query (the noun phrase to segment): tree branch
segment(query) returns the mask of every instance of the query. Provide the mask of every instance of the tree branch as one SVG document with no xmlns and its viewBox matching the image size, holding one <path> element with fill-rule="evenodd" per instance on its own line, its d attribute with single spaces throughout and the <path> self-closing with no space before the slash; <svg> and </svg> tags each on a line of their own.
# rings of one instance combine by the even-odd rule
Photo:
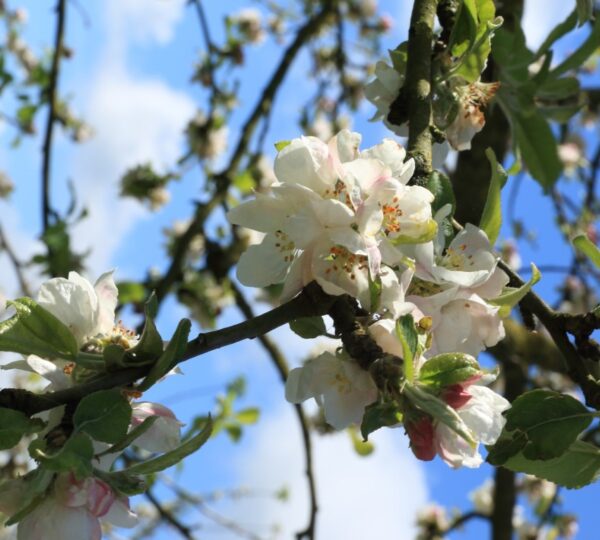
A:
<svg viewBox="0 0 600 540">
<path fill-rule="evenodd" d="M 55 37 L 55 41 L 48 87 L 44 90 L 49 106 L 42 152 L 43 152 L 42 175 L 42 213 L 43 229 L 45 233 L 48 228 L 50 216 L 52 212 L 50 201 L 50 187 L 51 161 L 53 130 L 57 115 L 56 114 L 57 89 L 60 66 L 60 61 L 63 54 L 63 47 L 64 31 L 66 16 L 66 0 L 58 0 L 56 9 L 57 13 L 57 23 Z"/>
<path fill-rule="evenodd" d="M 416 184 L 422 184 L 432 170 L 432 146 L 433 140 L 430 126 L 432 110 L 431 97 L 432 93 L 431 82 L 431 65 L 434 21 L 437 7 L 437 0 L 415 0 L 410 22 L 408 46 L 408 55 L 405 87 L 398 98 L 406 100 L 408 109 L 408 122 L 409 128 L 408 151 L 411 157 L 415 158 L 416 168 L 414 177 Z"/>
</svg>

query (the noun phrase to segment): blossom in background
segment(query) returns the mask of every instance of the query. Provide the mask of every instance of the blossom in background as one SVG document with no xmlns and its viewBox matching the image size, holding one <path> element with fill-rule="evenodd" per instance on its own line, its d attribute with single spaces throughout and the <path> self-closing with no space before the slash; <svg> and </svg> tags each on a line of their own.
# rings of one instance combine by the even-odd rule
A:
<svg viewBox="0 0 600 540">
<path fill-rule="evenodd" d="M 454 149 L 460 151 L 471 149 L 471 139 L 485 126 L 485 117 L 483 111 L 494 96 L 499 87 L 499 82 L 489 83 L 484 83 L 477 81 L 470 84 L 457 84 L 453 85 L 453 89 L 456 100 L 458 106 L 458 110 L 454 119 L 446 130 L 446 135 L 449 142 Z"/>
<path fill-rule="evenodd" d="M 246 8 L 241 10 L 229 17 L 229 21 L 238 28 L 239 33 L 249 42 L 256 44 L 261 43 L 265 37 L 265 32 L 262 26 L 262 17 L 259 10 L 252 8 Z"/>
<path fill-rule="evenodd" d="M 133 428 L 139 425 L 146 419 L 150 417 L 158 417 L 146 432 L 134 440 L 134 444 L 140 448 L 152 452 L 167 452 L 177 448 L 180 444 L 180 431 L 183 424 L 179 422 L 172 411 L 168 408 L 158 403 L 146 402 L 137 402 L 132 404 L 132 413 L 131 426 Z"/>
<path fill-rule="evenodd" d="M 377 389 L 369 373 L 359 367 L 354 360 L 343 354 L 335 355 L 328 352 L 324 352 L 315 358 L 308 360 L 303 367 L 293 369 L 288 376 L 285 391 L 286 399 L 292 403 L 300 403 L 310 398 L 314 398 L 323 406 L 325 419 L 334 429 L 342 429 L 353 423 L 361 423 L 365 407 L 377 399 Z"/>
</svg>

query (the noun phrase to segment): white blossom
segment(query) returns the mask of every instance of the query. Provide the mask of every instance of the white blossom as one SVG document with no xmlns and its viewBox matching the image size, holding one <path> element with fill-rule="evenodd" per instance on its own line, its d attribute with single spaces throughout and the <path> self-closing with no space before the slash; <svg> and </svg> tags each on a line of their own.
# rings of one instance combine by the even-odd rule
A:
<svg viewBox="0 0 600 540">
<path fill-rule="evenodd" d="M 134 444 L 140 448 L 144 449 L 151 452 L 167 452 L 177 448 L 180 444 L 180 429 L 183 424 L 179 422 L 172 411 L 168 408 L 158 403 L 146 402 L 137 402 L 132 404 L 132 427 L 138 426 L 147 418 L 152 417 L 156 417 L 156 419 L 149 429 L 140 436 L 134 440 Z"/>
<path fill-rule="evenodd" d="M 307 361 L 303 367 L 294 369 L 290 373 L 287 380 L 285 391 L 287 400 L 292 403 L 300 403 L 312 397 L 323 406 L 326 422 L 336 429 L 342 429 L 353 423 L 360 423 L 366 406 L 375 401 L 377 397 L 377 389 L 369 373 L 358 366 L 354 360 L 342 355 L 336 355 L 325 352 L 315 358 Z"/>
</svg>

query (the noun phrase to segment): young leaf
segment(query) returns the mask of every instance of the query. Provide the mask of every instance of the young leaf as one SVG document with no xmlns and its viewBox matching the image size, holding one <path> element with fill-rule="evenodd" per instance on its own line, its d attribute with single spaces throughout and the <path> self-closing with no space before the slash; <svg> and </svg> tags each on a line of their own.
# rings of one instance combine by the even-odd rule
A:
<svg viewBox="0 0 600 540">
<path fill-rule="evenodd" d="M 531 264 L 532 274 L 530 280 L 519 288 L 506 287 L 501 295 L 495 298 L 489 300 L 489 303 L 500 307 L 499 314 L 502 318 L 508 317 L 513 307 L 519 303 L 523 298 L 541 278 L 541 274 L 538 268 L 532 262 Z"/>
<path fill-rule="evenodd" d="M 118 389 L 110 389 L 92 393 L 81 400 L 73 416 L 73 423 L 76 430 L 85 432 L 96 440 L 112 444 L 119 442 L 126 435 L 131 419 L 132 411 L 128 401 Z"/>
<path fill-rule="evenodd" d="M 481 369 L 477 361 L 472 356 L 462 353 L 445 353 L 433 357 L 425 362 L 419 372 L 419 382 L 435 388 L 440 388 L 454 384 L 460 383 L 474 376 L 481 374 Z"/>
<path fill-rule="evenodd" d="M 325 334 L 326 330 L 325 324 L 323 318 L 319 316 L 315 316 L 313 317 L 305 317 L 291 321 L 289 324 L 291 330 L 299 336 L 305 339 L 312 339 Z"/>
<path fill-rule="evenodd" d="M 354 449 L 359 456 L 365 457 L 373 453 L 375 448 L 372 442 L 366 441 L 360 438 L 354 427 L 351 427 L 346 430 L 351 439 Z"/>
<path fill-rule="evenodd" d="M 536 52 L 534 60 L 541 58 L 552 46 L 555 42 L 575 28 L 578 19 L 576 10 L 574 10 L 565 21 L 561 22 L 553 29 Z"/>
<path fill-rule="evenodd" d="M 579 233 L 581 234 L 576 235 L 572 240 L 573 245 L 590 259 L 591 262 L 598 268 L 600 268 L 600 249 L 583 233 Z"/>
<path fill-rule="evenodd" d="M 250 408 L 243 409 L 235 413 L 235 420 L 243 425 L 249 425 L 254 424 L 258 421 L 260 414 L 260 410 L 255 407 L 248 407 Z"/>
<path fill-rule="evenodd" d="M 291 141 L 289 140 L 283 140 L 275 143 L 274 145 L 277 151 L 278 152 L 282 151 L 282 150 L 290 144 L 291 144 Z"/>
<path fill-rule="evenodd" d="M 147 390 L 172 369 L 182 357 L 185 351 L 187 345 L 187 341 L 191 327 L 191 322 L 187 319 L 182 319 L 179 323 L 172 337 L 163 353 L 154 364 L 145 379 L 138 385 L 138 389 L 143 392 Z"/>
<path fill-rule="evenodd" d="M 408 381 L 412 381 L 414 378 L 414 361 L 418 346 L 418 333 L 415 327 L 414 319 L 410 313 L 399 318 L 396 322 L 396 334 L 402 346 L 405 375 Z"/>
<path fill-rule="evenodd" d="M 494 245 L 498 237 L 502 223 L 501 200 L 501 190 L 506 182 L 508 176 L 502 165 L 498 163 L 494 152 L 491 148 L 487 148 L 485 152 L 491 166 L 491 177 L 488 194 L 480 222 L 480 227 L 487 235 L 491 245 Z"/>
<path fill-rule="evenodd" d="M 67 327 L 49 312 L 40 306 L 32 299 L 24 297 L 7 303 L 15 308 L 16 314 L 9 319 L 0 323 L 0 351 L 15 352 L 27 355 L 33 354 L 47 358 L 60 358 L 74 361 L 78 351 L 78 346 L 74 336 Z"/>
<path fill-rule="evenodd" d="M 0 408 L 0 450 L 13 448 L 19 441 L 25 435 L 41 431 L 45 425 L 41 419 L 31 419 L 23 413 L 16 410 L 4 408 Z"/>
<path fill-rule="evenodd" d="M 178 448 L 155 458 L 134 465 L 120 472 L 128 474 L 150 474 L 162 471 L 180 462 L 187 456 L 198 450 L 206 442 L 210 436 L 212 431 L 212 420 L 209 418 L 203 430 L 187 441 Z"/>
</svg>

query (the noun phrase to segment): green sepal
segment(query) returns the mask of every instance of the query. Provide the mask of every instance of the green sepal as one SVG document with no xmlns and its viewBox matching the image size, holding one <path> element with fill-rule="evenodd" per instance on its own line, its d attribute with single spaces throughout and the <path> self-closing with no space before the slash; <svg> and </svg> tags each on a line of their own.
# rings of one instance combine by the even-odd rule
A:
<svg viewBox="0 0 600 540">
<path fill-rule="evenodd" d="M 0 351 L 14 352 L 28 355 L 33 354 L 45 358 L 59 358 L 69 360 L 75 360 L 78 350 L 78 346 L 75 338 L 69 329 L 51 313 L 37 304 L 34 300 L 26 297 L 6 303 L 15 308 L 16 314 L 7 320 L 0 323 Z"/>
<path fill-rule="evenodd" d="M 279 141 L 274 144 L 275 148 L 278 152 L 280 152 L 285 148 L 291 144 L 291 141 L 289 140 L 281 140 L 283 141 Z"/>
<path fill-rule="evenodd" d="M 154 322 L 158 309 L 158 303 L 155 293 L 153 292 L 145 305 L 145 324 L 141 335 L 140 340 L 136 346 L 127 351 L 131 363 L 144 363 L 153 362 L 163 353 L 163 340 L 158 331 Z"/>
<path fill-rule="evenodd" d="M 179 447 L 160 456 L 154 458 L 131 466 L 120 472 L 130 475 L 135 475 L 140 474 L 142 475 L 155 473 L 159 472 L 179 463 L 186 457 L 196 451 L 203 446 L 210 436 L 212 431 L 212 419 L 209 417 L 203 429 L 196 435 L 188 440 Z"/>
<path fill-rule="evenodd" d="M 586 234 L 580 233 L 573 237 L 572 242 L 575 248 L 576 248 L 589 258 L 589 260 L 598 268 L 600 268 L 600 249 L 590 240 Z"/>
<path fill-rule="evenodd" d="M 438 224 L 434 219 L 429 219 L 422 227 L 423 231 L 419 236 L 404 235 L 401 234 L 390 238 L 389 239 L 393 245 L 426 243 L 432 240 L 436 237 L 438 229 Z"/>
<path fill-rule="evenodd" d="M 137 389 L 143 392 L 147 390 L 174 368 L 179 360 L 183 357 L 187 346 L 187 341 L 191 328 L 191 322 L 187 319 L 182 319 L 179 323 L 172 337 L 163 353 L 153 365 L 145 379 L 138 385 Z"/>
<path fill-rule="evenodd" d="M 93 474 L 108 484 L 115 492 L 125 496 L 131 496 L 143 493 L 148 489 L 148 486 L 144 479 L 138 476 L 121 471 L 116 471 L 110 472 L 94 469 Z"/>
</svg>

